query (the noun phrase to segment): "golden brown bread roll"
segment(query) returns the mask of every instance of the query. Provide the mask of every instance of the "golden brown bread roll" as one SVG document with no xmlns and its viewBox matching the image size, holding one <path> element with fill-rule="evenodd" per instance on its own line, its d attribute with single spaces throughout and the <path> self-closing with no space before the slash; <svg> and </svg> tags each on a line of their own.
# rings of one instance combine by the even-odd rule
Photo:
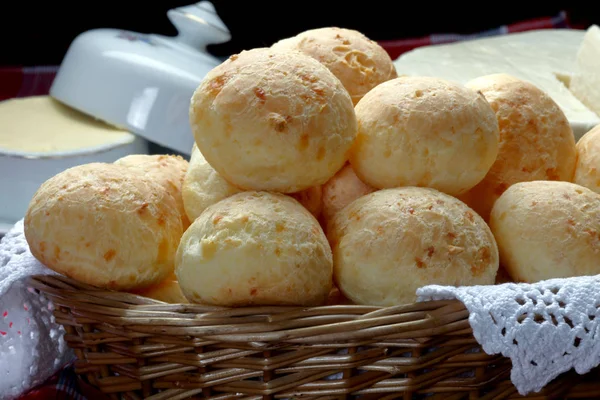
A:
<svg viewBox="0 0 600 400">
<path fill-rule="evenodd" d="M 576 145 L 577 153 L 577 162 L 575 172 L 574 182 L 590 189 L 597 193 L 600 193 L 600 124 L 582 136 Z"/>
<path fill-rule="evenodd" d="M 376 190 L 360 180 L 354 172 L 350 164 L 347 164 L 339 171 L 327 182 L 323 186 L 323 211 L 322 213 L 324 226 L 326 227 L 337 213 L 346 206 L 361 196 L 371 193 Z"/>
<path fill-rule="evenodd" d="M 495 74 L 478 78 L 468 83 L 467 87 L 480 91 L 486 98 L 496 113 L 500 129 L 500 143 L 498 157 L 485 178 L 474 188 L 459 198 L 473 208 L 486 220 L 497 198 L 514 183 L 537 180 L 553 180 L 572 181 L 575 169 L 576 153 L 574 136 L 568 121 L 561 109 L 548 95 L 532 84 L 505 74 Z"/>
<path fill-rule="evenodd" d="M 331 291 L 328 298 L 326 306 L 327 305 L 352 305 L 353 303 L 343 295 L 343 293 L 335 286 L 334 286 Z"/>
<path fill-rule="evenodd" d="M 398 76 L 390 56 L 383 47 L 356 30 L 333 27 L 321 28 L 308 30 L 293 37 L 281 40 L 273 45 L 272 49 L 283 50 L 294 50 L 299 51 L 317 60 L 327 67 L 341 82 L 349 93 L 355 105 L 369 91 L 381 83 Z"/>
<path fill-rule="evenodd" d="M 154 286 L 136 291 L 133 291 L 132 293 L 167 303 L 174 304 L 184 304 L 189 302 L 183 294 L 176 277 L 174 273 L 166 279 Z"/>
<path fill-rule="evenodd" d="M 197 303 L 226 306 L 271 305 L 324 305 L 332 287 L 332 255 L 327 240 L 316 219 L 295 200 L 288 196 L 265 192 L 244 192 L 229 197 L 207 208 L 192 224 L 183 236 L 177 252 L 176 263 L 176 274 L 184 295 L 192 302 Z"/>
<path fill-rule="evenodd" d="M 268 49 L 253 49 L 231 57 L 208 73 L 193 95 L 190 111 L 190 119 L 197 146 L 211 166 L 230 183 L 245 190 L 260 190 L 293 193 L 323 184 L 340 169 L 347 159 L 347 153 L 356 135 L 357 126 L 352 101 L 339 80 L 319 62 L 298 52 L 285 52 Z"/>
<path fill-rule="evenodd" d="M 26 239 L 34 256 L 52 270 L 84 283 L 110 289 L 123 290 L 139 289 L 158 284 L 173 272 L 175 252 L 182 234 L 181 219 L 174 199 L 160 184 L 126 167 L 112 164 L 92 163 L 67 169 L 43 183 L 32 199 L 26 214 L 24 225 Z"/>
<path fill-rule="evenodd" d="M 497 247 L 491 232 L 481 217 L 459 200 L 430 188 L 405 187 L 381 190 L 359 198 L 339 212 L 335 217 L 328 234 L 333 251 L 335 283 L 346 297 L 358 304 L 389 306 L 415 302 L 417 289 L 428 284 L 459 285 L 493 284 L 498 270 L 499 260 Z"/>
<path fill-rule="evenodd" d="M 378 188 L 390 188 L 402 186 L 415 186 L 430 187 L 452 195 L 458 195 L 470 189 L 482 180 L 494 162 L 498 151 L 498 125 L 493 110 L 483 96 L 458 84 L 437 78 L 425 77 L 401 77 L 381 84 L 365 95 L 355 108 L 359 126 L 357 138 L 351 150 L 350 161 L 358 177 L 371 186 Z"/>
<path fill-rule="evenodd" d="M 194 144 L 188 168 L 182 187 L 182 196 L 185 210 L 189 220 L 193 222 L 209 206 L 232 195 L 242 192 L 243 190 L 231 184 L 215 171 Z"/>
<path fill-rule="evenodd" d="M 505 191 L 496 202 L 491 212 L 490 225 L 497 241 L 503 265 L 514 280 L 531 283 L 547 279 L 600 274 L 599 256 L 600 252 L 600 195 L 584 187 L 573 183 L 556 181 L 529 181 L 515 184 Z"/>
<path fill-rule="evenodd" d="M 138 155 L 129 155 L 115 161 L 115 164 L 125 166 L 137 170 L 161 185 L 173 196 L 176 202 L 178 211 L 180 212 L 184 232 L 190 223 L 185 210 L 182 197 L 182 186 L 184 178 L 188 168 L 188 161 L 179 156 L 171 155 L 148 155 L 140 154 Z"/>
<path fill-rule="evenodd" d="M 495 284 L 502 284 L 511 282 L 515 282 L 514 281 L 503 266 L 500 266 L 497 273 L 495 280 Z"/>
<path fill-rule="evenodd" d="M 242 190 L 233 185 L 226 180 L 215 171 L 194 144 L 192 151 L 189 167 L 182 186 L 182 195 L 185 211 L 190 221 L 194 221 L 207 207 L 234 194 L 242 192 Z M 297 193 L 291 193 L 290 195 L 300 202 L 303 206 L 317 218 L 319 218 L 322 208 L 322 191 L 320 186 L 316 186 Z"/>
<path fill-rule="evenodd" d="M 322 192 L 322 188 L 319 184 L 319 186 L 315 186 L 299 192 L 288 194 L 295 199 L 311 213 L 314 217 L 318 219 L 320 218 L 323 206 Z"/>
</svg>

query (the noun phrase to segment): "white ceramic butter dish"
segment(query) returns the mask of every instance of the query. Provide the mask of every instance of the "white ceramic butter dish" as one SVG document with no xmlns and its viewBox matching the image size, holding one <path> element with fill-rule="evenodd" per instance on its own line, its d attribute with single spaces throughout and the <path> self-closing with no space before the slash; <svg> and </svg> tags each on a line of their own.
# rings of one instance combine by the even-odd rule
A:
<svg viewBox="0 0 600 400">
<path fill-rule="evenodd" d="M 174 37 L 110 29 L 99 29 L 85 32 L 77 37 L 70 46 L 60 67 L 50 92 L 52 96 L 76 109 L 141 136 L 152 142 L 186 155 L 191 153 L 193 138 L 189 124 L 188 110 L 191 96 L 207 72 L 222 62 L 205 51 L 207 45 L 227 42 L 231 35 L 216 13 L 213 4 L 207 1 L 168 11 L 167 16 L 180 33 Z"/>
</svg>

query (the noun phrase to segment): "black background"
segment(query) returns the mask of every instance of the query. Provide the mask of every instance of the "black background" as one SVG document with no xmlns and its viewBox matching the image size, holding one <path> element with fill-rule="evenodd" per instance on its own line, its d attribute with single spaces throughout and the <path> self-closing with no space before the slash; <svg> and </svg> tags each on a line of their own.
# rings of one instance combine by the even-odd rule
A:
<svg viewBox="0 0 600 400">
<path fill-rule="evenodd" d="M 209 51 L 218 56 L 227 56 L 245 49 L 270 45 L 277 40 L 291 36 L 307 29 L 326 26 L 338 26 L 356 29 L 375 40 L 384 40 L 417 37 L 434 33 L 472 33 L 531 18 L 557 15 L 562 9 L 568 12 L 573 23 L 581 27 L 600 21 L 598 7 L 580 7 L 548 2 L 466 2 L 447 1 L 439 3 L 423 1 L 410 2 L 398 0 L 394 1 L 288 1 L 270 2 L 213 0 L 214 4 L 221 18 L 231 31 L 232 40 L 224 44 L 210 47 Z M 168 9 L 193 3 L 193 1 L 156 1 L 153 5 L 146 1 L 109 0 L 98 2 L 17 2 L 1 6 L 0 38 L 3 42 L 0 53 L 0 66 L 59 65 L 72 40 L 80 33 L 93 28 L 120 28 L 138 32 L 171 35 L 177 33 L 165 15 Z"/>
</svg>

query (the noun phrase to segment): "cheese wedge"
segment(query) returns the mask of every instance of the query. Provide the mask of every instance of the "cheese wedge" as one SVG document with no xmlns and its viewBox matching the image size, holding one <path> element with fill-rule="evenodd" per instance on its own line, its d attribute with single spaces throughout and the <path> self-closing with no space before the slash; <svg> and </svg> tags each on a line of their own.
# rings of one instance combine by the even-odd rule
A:
<svg viewBox="0 0 600 400">
<path fill-rule="evenodd" d="M 597 114 L 600 115 L 600 27 L 594 25 L 588 29 L 578 52 L 577 56 L 575 72 L 571 80 L 570 89 L 583 103 Z"/>
<path fill-rule="evenodd" d="M 598 87 L 578 90 L 590 99 L 587 107 L 569 88 L 570 85 L 584 86 L 576 81 L 587 81 L 592 73 L 592 66 L 596 65 L 596 72 L 600 67 L 600 58 L 594 58 L 590 55 L 600 51 L 598 36 L 579 30 L 556 29 L 554 30 L 540 30 L 465 41 L 449 44 L 421 47 L 400 56 L 394 63 L 399 76 L 406 75 L 432 76 L 465 83 L 480 76 L 498 73 L 506 73 L 532 83 L 549 94 L 561 108 L 567 117 L 577 139 L 600 122 L 600 116 L 590 108 L 593 101 L 590 91 L 597 93 Z M 580 53 L 581 75 L 575 75 L 578 50 Z M 590 36 L 586 45 L 584 36 Z M 583 43 L 582 51 L 579 50 Z"/>
<path fill-rule="evenodd" d="M 35 96 L 7 100 L 0 103 L 0 152 L 35 153 L 61 153 L 65 152 L 107 148 L 116 145 L 132 143 L 135 139 L 134 134 L 115 128 L 68 107 L 48 96 Z"/>
</svg>

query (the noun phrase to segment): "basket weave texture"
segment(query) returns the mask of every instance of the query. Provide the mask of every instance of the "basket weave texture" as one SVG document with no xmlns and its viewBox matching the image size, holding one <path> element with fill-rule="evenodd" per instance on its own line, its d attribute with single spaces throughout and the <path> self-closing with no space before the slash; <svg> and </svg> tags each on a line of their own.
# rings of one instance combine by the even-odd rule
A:
<svg viewBox="0 0 600 400">
<path fill-rule="evenodd" d="M 366 306 L 280 307 L 262 307 L 230 309 L 187 304 L 173 305 L 130 294 L 99 289 L 59 276 L 33 276 L 29 284 L 53 301 L 55 318 L 66 330 L 65 340 L 77 355 L 76 371 L 84 382 L 99 390 L 108 399 L 289 399 L 293 398 L 312 399 L 492 399 L 521 398 L 510 381 L 510 360 L 499 355 L 486 355 L 473 337 L 464 305 L 458 301 L 433 301 L 386 308 Z M 540 392 L 527 397 L 537 399 L 600 398 L 599 374 L 597 369 L 584 376 L 568 373 L 561 376 Z"/>
</svg>

